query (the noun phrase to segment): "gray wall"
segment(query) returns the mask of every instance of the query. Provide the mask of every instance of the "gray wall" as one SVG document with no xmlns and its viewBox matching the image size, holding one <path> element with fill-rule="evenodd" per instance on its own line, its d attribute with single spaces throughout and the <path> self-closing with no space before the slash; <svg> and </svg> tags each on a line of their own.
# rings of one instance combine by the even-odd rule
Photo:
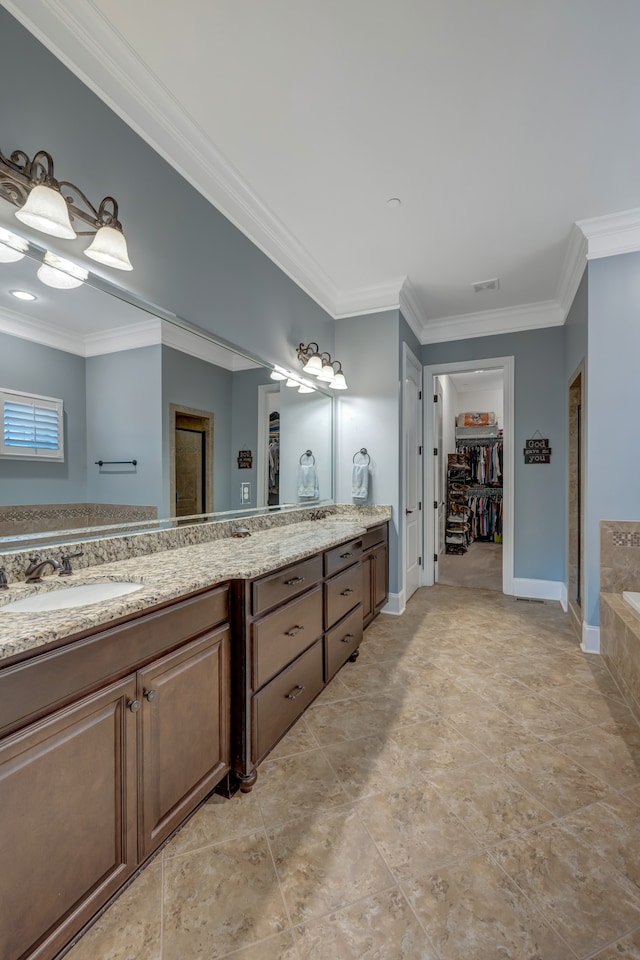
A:
<svg viewBox="0 0 640 960">
<path fill-rule="evenodd" d="M 64 406 L 64 427 L 65 459 L 62 463 L 47 461 L 40 462 L 0 460 L 0 503 L 4 505 L 35 503 L 66 503 L 86 500 L 86 476 L 87 478 L 85 363 L 84 358 L 66 352 L 0 333 L 0 387 L 63 399 Z"/>
<path fill-rule="evenodd" d="M 338 424 L 337 455 L 337 501 L 351 503 L 351 473 L 353 453 L 364 445 L 371 456 L 370 502 L 393 505 L 393 514 L 390 526 L 389 561 L 390 593 L 398 593 L 401 588 L 399 571 L 398 526 L 400 438 L 398 412 L 400 381 L 398 371 L 399 311 L 386 311 L 381 313 L 336 320 L 336 343 L 335 354 L 342 363 L 349 389 L 337 398 Z"/>
<path fill-rule="evenodd" d="M 164 515 L 168 516 L 171 512 L 169 502 L 170 471 L 169 436 L 169 403 L 196 408 L 214 414 L 214 462 L 213 475 L 214 498 L 213 509 L 217 511 L 230 509 L 238 504 L 231 500 L 229 464 L 232 456 L 231 441 L 232 397 L 232 372 L 195 357 L 167 347 L 162 347 L 162 403 L 164 486 Z"/>
<path fill-rule="evenodd" d="M 588 429 L 589 440 L 586 451 L 585 532 L 585 621 L 593 626 L 599 624 L 599 525 L 601 520 L 637 520 L 640 512 L 638 497 L 640 470 L 640 447 L 637 414 L 640 395 L 640 252 L 590 261 L 588 277 L 588 303 L 589 313 L 587 377 Z M 640 589 L 640 571 L 637 584 Z"/>
<path fill-rule="evenodd" d="M 88 358 L 86 362 L 87 400 L 87 458 L 88 462 L 87 499 L 95 502 L 141 504 L 157 507 L 159 517 L 166 515 L 163 499 L 163 475 L 161 401 L 161 349 L 159 345 Z M 94 461 L 137 459 L 137 466 L 95 466 Z"/>
<path fill-rule="evenodd" d="M 115 282 L 197 324 L 265 358 L 281 364 L 295 364 L 295 347 L 299 341 L 318 341 L 322 349 L 333 353 L 333 320 L 193 188 L 15 20 L 0 7 L 0 87 L 4 92 L 0 108 L 3 153 L 19 148 L 31 155 L 42 148 L 54 155 L 56 176 L 75 182 L 95 203 L 108 193 L 117 198 L 135 272 L 124 275 L 117 271 L 104 271 Z M 54 241 L 61 253 L 83 260 L 86 238 L 74 242 Z"/>
<path fill-rule="evenodd" d="M 566 513 L 567 466 L 567 413 L 563 327 L 555 327 L 523 332 L 422 346 L 422 360 L 425 365 L 508 356 L 515 357 L 515 476 L 514 577 L 565 582 L 567 522 Z M 522 452 L 524 442 L 538 429 L 549 441 L 553 452 L 550 465 L 524 465 Z"/>
</svg>

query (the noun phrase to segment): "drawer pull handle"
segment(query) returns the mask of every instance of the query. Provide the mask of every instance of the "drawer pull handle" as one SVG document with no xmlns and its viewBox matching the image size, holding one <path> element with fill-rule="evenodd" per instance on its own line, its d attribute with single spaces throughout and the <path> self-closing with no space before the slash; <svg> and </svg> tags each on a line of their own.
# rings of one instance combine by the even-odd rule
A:
<svg viewBox="0 0 640 960">
<path fill-rule="evenodd" d="M 296 685 L 291 692 L 286 695 L 287 700 L 294 700 L 302 694 L 305 689 L 304 685 Z"/>
<path fill-rule="evenodd" d="M 344 597 L 347 597 L 354 593 L 354 591 L 352 588 L 348 588 L 343 591 L 342 591 L 340 595 Z"/>
<path fill-rule="evenodd" d="M 136 699 L 128 702 L 126 707 L 133 713 L 137 713 L 140 709 L 140 701 Z"/>
<path fill-rule="evenodd" d="M 350 557 L 353 555 L 352 552 L 347 552 L 345 553 L 340 555 L 341 560 L 342 559 L 345 559 Z"/>
<path fill-rule="evenodd" d="M 304 625 L 296 625 L 295 627 L 285 633 L 289 637 L 294 637 L 300 632 L 304 630 Z"/>
<path fill-rule="evenodd" d="M 284 584 L 288 586 L 291 585 L 295 585 L 299 583 L 304 582 L 304 577 L 297 576 L 293 578 L 288 580 L 284 580 Z"/>
<path fill-rule="evenodd" d="M 147 701 L 153 701 L 157 695 L 157 691 L 153 689 L 149 689 L 144 691 L 144 696 Z"/>
<path fill-rule="evenodd" d="M 348 633 L 342 638 L 342 642 L 344 643 L 348 643 L 352 641 L 354 639 L 354 635 L 352 633 Z"/>
</svg>

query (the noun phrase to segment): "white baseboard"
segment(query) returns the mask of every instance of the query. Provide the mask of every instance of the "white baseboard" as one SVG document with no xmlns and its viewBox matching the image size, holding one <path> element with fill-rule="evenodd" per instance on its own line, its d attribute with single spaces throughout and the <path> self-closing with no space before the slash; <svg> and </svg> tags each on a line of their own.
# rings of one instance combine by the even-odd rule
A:
<svg viewBox="0 0 640 960">
<path fill-rule="evenodd" d="M 513 596 L 533 599 L 562 601 L 562 592 L 565 585 L 559 581 L 540 580 L 525 578 L 513 578 Z"/>
<path fill-rule="evenodd" d="M 562 582 L 561 586 L 561 590 L 560 601 L 562 608 L 565 613 L 568 612 L 568 588 L 566 584 Z"/>
<path fill-rule="evenodd" d="M 389 593 L 387 604 L 383 607 L 381 612 L 393 615 L 403 615 L 406 606 L 404 590 L 399 593 Z"/>
<path fill-rule="evenodd" d="M 582 627 L 582 641 L 580 645 L 583 652 L 587 653 L 596 654 L 600 654 L 600 628 L 597 626 L 592 626 L 583 622 Z"/>
</svg>

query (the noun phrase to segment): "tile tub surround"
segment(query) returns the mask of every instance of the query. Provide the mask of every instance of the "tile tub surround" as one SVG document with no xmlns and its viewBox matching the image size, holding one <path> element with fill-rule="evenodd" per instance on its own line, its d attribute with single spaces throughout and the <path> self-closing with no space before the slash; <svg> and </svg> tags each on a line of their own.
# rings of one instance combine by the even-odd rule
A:
<svg viewBox="0 0 640 960">
<path fill-rule="evenodd" d="M 56 575 L 45 576 L 42 584 L 13 584 L 9 590 L 0 592 L 0 660 L 30 651 L 59 640 L 228 580 L 254 578 L 315 554 L 364 533 L 366 528 L 361 521 L 345 518 L 330 517 L 324 520 L 304 521 L 257 531 L 245 539 L 227 538 L 130 558 L 79 571 L 69 578 L 60 578 Z M 3 613 L 2 605 L 47 589 L 57 589 L 106 579 L 118 581 L 126 580 L 144 583 L 144 589 L 123 597 L 74 609 L 39 613 Z M 380 508 L 376 520 L 387 519 Z"/>
<path fill-rule="evenodd" d="M 640 615 L 618 594 L 601 593 L 601 624 L 600 628 L 601 654 L 623 693 L 626 701 L 636 718 L 640 723 Z"/>
<path fill-rule="evenodd" d="M 617 521 L 605 520 L 600 523 L 600 592 L 608 594 L 620 594 L 624 591 L 640 591 L 640 521 Z"/>
<path fill-rule="evenodd" d="M 93 529 L 78 530 L 72 540 L 56 545 L 36 547 L 32 544 L 27 548 L 0 551 L 0 566 L 4 567 L 9 583 L 23 581 L 30 555 L 57 556 L 65 549 L 72 552 L 83 551 L 83 555 L 72 562 L 75 571 L 113 562 L 230 538 L 239 526 L 248 529 L 253 533 L 298 523 L 310 517 L 357 523 L 361 528 L 391 519 L 392 507 L 385 505 L 371 505 L 333 504 L 290 508 L 257 516 L 242 516 L 231 519 L 177 526 L 171 529 L 123 533 L 96 537 Z"/>
<path fill-rule="evenodd" d="M 204 804 L 124 893 L 69 952 L 64 960 L 137 957 L 141 960 L 373 960 L 636 960 L 640 955 L 640 733 L 601 658 L 582 654 L 560 604 L 522 604 L 498 593 L 438 586 L 418 590 L 401 618 L 382 615 L 366 631 L 357 663 L 347 663 L 317 701 L 265 761 L 253 793 L 228 801 L 216 796 Z"/>
</svg>

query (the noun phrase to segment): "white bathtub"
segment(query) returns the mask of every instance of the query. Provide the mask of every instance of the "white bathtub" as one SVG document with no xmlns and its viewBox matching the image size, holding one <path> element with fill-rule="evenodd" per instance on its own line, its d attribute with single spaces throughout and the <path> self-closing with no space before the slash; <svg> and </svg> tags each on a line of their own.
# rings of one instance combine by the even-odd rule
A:
<svg viewBox="0 0 640 960">
<path fill-rule="evenodd" d="M 623 591 L 623 598 L 627 603 L 631 605 L 636 612 L 640 614 L 640 592 L 635 592 Z"/>
</svg>

